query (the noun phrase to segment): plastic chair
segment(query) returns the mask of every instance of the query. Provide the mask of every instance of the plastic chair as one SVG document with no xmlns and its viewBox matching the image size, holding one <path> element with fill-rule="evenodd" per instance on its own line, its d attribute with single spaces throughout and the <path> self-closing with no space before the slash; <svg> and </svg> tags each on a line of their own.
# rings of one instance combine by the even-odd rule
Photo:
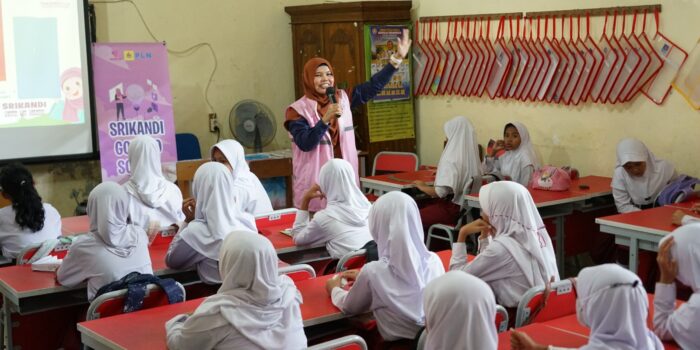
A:
<svg viewBox="0 0 700 350">
<path fill-rule="evenodd" d="M 360 249 L 351 252 L 343 256 L 338 262 L 336 268 L 336 273 L 338 273 L 352 269 L 361 268 L 366 262 L 366 249 Z"/>
<path fill-rule="evenodd" d="M 307 348 L 309 350 L 350 350 L 354 349 L 361 350 L 366 350 L 368 349 L 367 345 L 364 340 L 360 336 L 356 335 L 349 335 L 343 337 L 324 342 Z"/>
<path fill-rule="evenodd" d="M 178 161 L 183 160 L 202 159 L 201 151 L 199 142 L 197 136 L 191 133 L 176 133 L 176 141 L 177 159 Z"/>
<path fill-rule="evenodd" d="M 42 243 L 38 243 L 25 247 L 21 249 L 17 256 L 16 261 L 16 265 L 22 265 L 27 264 L 30 259 L 36 254 L 40 247 L 41 247 Z M 63 259 L 67 254 L 72 242 L 67 243 L 60 243 L 55 246 L 47 255 L 55 256 L 60 259 Z"/>
<path fill-rule="evenodd" d="M 379 175 L 391 173 L 417 171 L 419 166 L 419 158 L 415 153 L 407 152 L 402 152 L 382 151 L 375 156 L 372 171 L 372 175 Z"/>
<path fill-rule="evenodd" d="M 87 311 L 86 320 L 92 320 L 117 315 L 123 313 L 124 303 L 127 293 L 127 289 L 123 289 L 103 294 L 99 296 L 92 301 Z M 165 292 L 156 284 L 148 284 L 146 294 L 143 301 L 142 309 L 146 309 L 169 304 L 168 298 Z M 178 287 L 182 290 L 183 296 L 185 296 L 185 288 L 178 282 L 176 282 Z"/>
<path fill-rule="evenodd" d="M 316 277 L 315 270 L 310 265 L 306 264 L 298 264 L 296 265 L 291 265 L 283 267 L 278 270 L 279 275 L 286 275 L 290 277 L 294 282 L 302 281 Z"/>
<path fill-rule="evenodd" d="M 517 309 L 515 327 L 518 328 L 528 324 L 542 322 L 574 314 L 576 313 L 576 293 L 572 278 L 552 283 L 550 287 L 540 286 L 532 288 L 525 293 L 519 303 Z"/>
</svg>

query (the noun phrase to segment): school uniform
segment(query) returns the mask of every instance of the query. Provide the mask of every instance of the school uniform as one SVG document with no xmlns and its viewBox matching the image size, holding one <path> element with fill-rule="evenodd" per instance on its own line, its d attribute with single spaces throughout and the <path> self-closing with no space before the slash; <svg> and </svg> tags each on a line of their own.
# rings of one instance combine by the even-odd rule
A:
<svg viewBox="0 0 700 350">
<path fill-rule="evenodd" d="M 552 243 L 530 194 L 524 186 L 510 181 L 493 182 L 482 187 L 479 194 L 479 199 L 482 210 L 488 217 L 494 232 L 493 238 L 479 239 L 479 255 L 471 262 L 466 264 L 466 247 L 464 243 L 454 243 L 450 265 L 450 270 L 459 269 L 480 278 L 489 284 L 495 293 L 498 303 L 509 308 L 517 307 L 521 298 L 530 288 L 543 285 L 552 278 L 558 281 L 559 275 Z"/>
<path fill-rule="evenodd" d="M 24 248 L 31 245 L 41 243 L 46 240 L 58 238 L 61 234 L 61 218 L 59 213 L 51 204 L 43 203 L 44 213 L 44 225 L 42 229 L 35 232 L 28 228 L 22 228 L 15 222 L 16 213 L 11 204 L 1 209 L 0 210 L 0 246 L 2 249 L 2 256 L 13 259 L 17 258 L 17 254 Z"/>
<path fill-rule="evenodd" d="M 623 213 L 638 211 L 643 207 L 653 205 L 656 198 L 666 185 L 675 179 L 677 175 L 672 164 L 667 161 L 656 158 L 641 141 L 631 138 L 621 140 L 617 147 L 617 161 L 611 185 L 614 199 L 618 212 Z M 646 171 L 641 177 L 630 176 L 623 167 L 627 162 L 646 162 Z"/>
<path fill-rule="evenodd" d="M 316 213 L 311 221 L 309 217 L 309 212 L 305 210 L 298 210 L 292 230 L 295 245 L 308 245 L 325 244 L 327 250 L 333 259 L 340 259 L 346 254 L 361 248 L 372 239 L 367 222 L 369 211 L 371 205 L 354 181 L 354 172 L 352 167 L 347 161 L 340 159 L 330 159 L 321 169 L 319 177 L 319 186 L 327 201 L 326 208 Z"/>
<path fill-rule="evenodd" d="M 128 223 L 130 197 L 121 186 L 112 182 L 103 182 L 92 190 L 88 199 L 87 211 L 90 219 L 90 232 L 80 236 L 73 241 L 67 255 L 57 271 L 57 280 L 61 284 L 71 288 L 87 280 L 87 291 L 88 299 L 92 300 L 100 287 L 117 280 L 134 271 L 146 274 L 153 273 L 148 247 L 148 240 L 145 231 L 136 225 Z"/>
<path fill-rule="evenodd" d="M 246 161 L 243 147 L 236 140 L 224 140 L 211 147 L 210 156 L 215 148 L 219 149 L 224 155 L 232 168 L 233 185 L 234 187 L 233 191 L 234 199 L 241 211 L 254 215 L 258 215 L 272 212 L 273 208 L 269 197 L 266 191 L 257 176 L 251 172 L 249 166 Z"/>
<path fill-rule="evenodd" d="M 525 125 L 519 122 L 509 122 L 517 128 L 521 141 L 521 143 L 518 148 L 514 150 L 506 151 L 504 154 L 497 158 L 486 156 L 484 159 L 484 172 L 488 173 L 495 172 L 508 177 L 513 181 L 521 184 L 527 187 L 531 179 L 532 175 L 541 165 L 530 139 L 529 132 Z"/>
<path fill-rule="evenodd" d="M 496 302 L 493 292 L 487 284 L 478 278 L 461 271 L 451 271 L 433 280 L 426 286 L 423 299 L 426 321 L 425 349 L 469 349 L 492 350 L 497 348 L 498 342 L 498 336 L 494 321 L 496 316 Z"/>
<path fill-rule="evenodd" d="M 219 251 L 222 240 L 232 232 L 238 230 L 244 230 L 253 234 L 257 234 L 257 230 L 253 216 L 239 211 L 231 193 L 233 189 L 233 180 L 227 168 L 223 164 L 212 162 L 202 164 L 195 174 L 192 185 L 192 191 L 196 201 L 194 220 L 185 226 L 171 242 L 165 260 L 167 266 L 174 269 L 183 270 L 195 267 L 201 280 L 206 283 L 213 284 L 222 283 L 218 267 Z"/>
<path fill-rule="evenodd" d="M 132 198 L 130 202 L 130 210 L 132 222 L 147 231 L 152 228 L 166 227 L 174 224 L 180 226 L 185 218 L 181 208 L 183 200 L 182 194 L 177 186 L 165 179 L 162 173 L 160 151 L 158 144 L 151 136 L 141 135 L 134 138 L 129 145 L 129 162 L 131 173 L 131 177 L 123 186 Z"/>
<path fill-rule="evenodd" d="M 431 225 L 439 223 L 448 224 L 455 224 L 463 199 L 462 195 L 466 187 L 474 177 L 482 175 L 475 129 L 467 118 L 462 116 L 458 116 L 445 123 L 443 128 L 448 140 L 438 164 L 434 186 L 435 191 L 439 199 L 435 202 L 421 208 L 420 213 L 424 228 L 426 232 Z"/>
<path fill-rule="evenodd" d="M 422 306 L 423 289 L 432 280 L 444 274 L 444 269 L 438 255 L 427 250 L 423 242 L 422 227 L 417 206 L 411 197 L 401 192 L 391 192 L 377 199 L 370 211 L 369 218 L 370 233 L 377 244 L 379 260 L 367 264 L 363 267 L 349 292 L 337 286 L 331 291 L 332 303 L 346 314 L 357 314 L 372 311 L 377 322 L 378 331 L 384 340 L 413 339 L 425 322 L 424 312 Z"/>
<path fill-rule="evenodd" d="M 678 265 L 678 271 L 677 280 L 691 288 L 693 293 L 687 302 L 675 310 L 676 292 L 676 283 L 667 284 L 661 283 L 656 284 L 654 299 L 654 317 L 653 321 L 655 333 L 663 340 L 673 340 L 684 349 L 700 349 L 700 335 L 697 330 L 700 323 L 700 275 L 698 271 L 700 267 L 700 223 L 693 223 L 675 230 L 658 244 L 660 245 L 671 235 L 674 239 L 674 243 L 671 248 L 671 255 Z"/>
<path fill-rule="evenodd" d="M 167 343 L 169 349 L 305 349 L 307 345 L 300 308 L 302 299 L 292 280 L 287 276 L 278 276 L 278 261 L 276 253 L 270 242 L 262 236 L 245 231 L 237 231 L 228 236 L 222 243 L 220 257 L 220 271 L 223 278 L 223 283 L 217 294 L 206 298 L 191 316 L 183 314 L 174 317 L 166 323 Z"/>
</svg>

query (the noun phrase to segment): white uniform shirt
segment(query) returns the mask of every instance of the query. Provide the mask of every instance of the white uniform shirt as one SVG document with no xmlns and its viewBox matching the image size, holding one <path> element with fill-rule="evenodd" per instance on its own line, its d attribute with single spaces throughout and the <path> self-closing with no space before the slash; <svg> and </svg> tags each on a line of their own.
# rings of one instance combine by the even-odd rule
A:
<svg viewBox="0 0 700 350">
<path fill-rule="evenodd" d="M 326 215 L 323 210 L 315 214 L 312 220 L 309 220 L 309 211 L 298 210 L 292 231 L 295 245 L 319 245 L 325 243 L 327 251 L 333 259 L 340 259 L 346 254 L 361 248 L 372 239 L 367 226 L 359 227 L 345 224 Z"/>
<path fill-rule="evenodd" d="M 61 235 L 61 219 L 60 215 L 54 207 L 47 203 L 43 204 L 45 213 L 44 226 L 41 230 L 34 232 L 27 228 L 23 229 L 15 222 L 15 216 L 16 214 L 11 205 L 5 207 L 0 210 L 0 245 L 2 248 L 2 255 L 5 257 L 15 259 L 20 250 L 30 245 L 40 243 L 49 239 L 55 239 Z"/>
</svg>

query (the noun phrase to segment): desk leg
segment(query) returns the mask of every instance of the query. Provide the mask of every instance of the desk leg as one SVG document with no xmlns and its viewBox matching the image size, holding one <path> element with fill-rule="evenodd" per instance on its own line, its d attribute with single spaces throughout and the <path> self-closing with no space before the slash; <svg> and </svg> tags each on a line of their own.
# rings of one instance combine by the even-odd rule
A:
<svg viewBox="0 0 700 350">
<path fill-rule="evenodd" d="M 564 226 L 565 222 L 565 216 L 559 216 L 555 218 L 556 234 L 556 257 L 560 278 L 565 278 L 565 247 L 564 243 L 565 237 L 565 230 Z"/>
<path fill-rule="evenodd" d="M 5 349 L 13 349 L 12 343 L 13 345 L 12 338 L 12 326 L 10 302 L 7 298 L 3 296 L 2 317 L 2 326 L 3 344 Z"/>
<path fill-rule="evenodd" d="M 638 263 L 638 239 L 633 237 L 630 237 L 629 256 L 629 270 L 634 273 L 636 274 L 637 273 Z"/>
</svg>

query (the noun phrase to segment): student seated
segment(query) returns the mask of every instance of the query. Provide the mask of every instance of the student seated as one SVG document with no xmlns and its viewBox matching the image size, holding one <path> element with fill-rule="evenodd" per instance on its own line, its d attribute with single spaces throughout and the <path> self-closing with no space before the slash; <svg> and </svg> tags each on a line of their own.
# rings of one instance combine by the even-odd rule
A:
<svg viewBox="0 0 700 350">
<path fill-rule="evenodd" d="M 496 303 L 494 295 L 489 286 L 478 278 L 461 271 L 451 271 L 440 277 L 436 278 L 427 285 L 424 292 L 423 302 L 425 313 L 425 349 L 472 349 L 489 350 L 496 349 L 498 344 L 498 337 L 495 324 L 496 312 Z"/>
<path fill-rule="evenodd" d="M 430 226 L 437 223 L 454 224 L 458 216 L 463 199 L 462 195 L 466 186 L 474 176 L 482 175 L 480 162 L 478 145 L 474 128 L 468 119 L 462 116 L 457 116 L 444 124 L 444 131 L 447 137 L 447 143 L 438 164 L 434 186 L 428 186 L 422 181 L 415 181 L 416 188 L 434 198 L 438 198 L 435 202 L 424 207 L 420 211 L 424 229 L 426 233 Z"/>
<path fill-rule="evenodd" d="M 10 164 L 0 170 L 0 192 L 5 199 L 9 200 L 12 204 L 0 209 L 0 245 L 3 257 L 15 259 L 20 251 L 27 246 L 39 243 L 49 239 L 55 239 L 61 235 L 61 218 L 58 212 L 51 204 L 43 203 L 35 187 L 33 178 L 30 172 L 20 164 Z"/>
<path fill-rule="evenodd" d="M 499 140 L 490 153 L 484 158 L 484 173 L 495 172 L 508 177 L 513 181 L 520 183 L 524 186 L 528 186 L 532 175 L 540 167 L 540 163 L 532 145 L 528 131 L 524 124 L 517 122 L 507 123 L 504 129 L 504 140 Z M 504 154 L 495 159 L 496 154 L 503 149 L 507 150 Z"/>
<path fill-rule="evenodd" d="M 647 329 L 646 321 L 649 308 L 647 295 L 638 276 L 623 267 L 613 264 L 604 264 L 582 269 L 577 277 L 576 288 L 577 298 L 576 302 L 577 316 L 579 323 L 591 329 L 588 344 L 579 349 L 664 349 L 663 345 L 653 332 Z M 562 349 L 558 347 L 541 345 L 533 341 L 527 334 L 514 330 L 511 334 L 511 350 Z"/>
<path fill-rule="evenodd" d="M 233 194 L 240 210 L 253 215 L 258 215 L 272 212 L 273 208 L 267 192 L 256 175 L 252 173 L 245 159 L 245 155 L 243 147 L 235 140 L 228 139 L 215 144 L 210 151 L 212 161 L 218 162 L 224 164 L 232 174 L 234 186 Z"/>
<path fill-rule="evenodd" d="M 131 221 L 147 231 L 173 225 L 181 226 L 185 218 L 181 208 L 183 197 L 178 187 L 163 177 L 161 166 L 161 152 L 155 139 L 147 135 L 141 135 L 136 137 L 130 142 L 128 155 L 131 177 L 123 186 L 132 198 L 130 202 Z"/>
<path fill-rule="evenodd" d="M 305 349 L 307 344 L 300 308 L 302 299 L 292 280 L 287 276 L 278 274 L 278 258 L 270 241 L 258 234 L 246 231 L 237 231 L 229 233 L 221 245 L 219 268 L 223 283 L 217 294 L 209 297 L 190 315 L 184 314 L 177 315 L 166 323 L 168 349 Z"/>
<path fill-rule="evenodd" d="M 653 206 L 655 199 L 666 185 L 675 179 L 677 175 L 672 164 L 667 161 L 655 158 L 654 154 L 648 150 L 644 143 L 636 139 L 628 138 L 620 141 L 617 147 L 617 162 L 611 185 L 616 206 L 619 213 L 626 213 Z"/>
<path fill-rule="evenodd" d="M 363 247 L 368 242 L 372 240 L 367 222 L 370 204 L 355 182 L 353 168 L 348 162 L 342 159 L 331 159 L 321 169 L 319 176 L 319 183 L 313 186 L 305 193 L 300 209 L 297 213 L 292 232 L 295 245 L 309 245 L 325 243 L 327 250 L 333 259 L 340 259 L 346 254 Z M 326 208 L 315 213 L 313 219 L 309 220 L 308 205 L 311 199 L 325 197 L 327 201 Z"/>
<path fill-rule="evenodd" d="M 379 333 L 385 341 L 405 339 L 414 339 L 417 333 L 424 325 L 424 314 L 422 306 L 423 290 L 430 281 L 444 274 L 444 269 L 440 258 L 434 253 L 428 251 L 424 245 L 422 227 L 417 206 L 414 200 L 406 194 L 396 191 L 381 196 L 373 205 L 369 215 L 369 225 L 372 236 L 377 244 L 379 260 L 368 263 L 359 271 L 351 270 L 342 273 L 342 277 L 354 283 L 348 291 L 341 287 L 341 278 L 333 278 L 328 281 L 326 287 L 335 305 L 346 314 L 359 314 L 372 311 L 376 320 Z"/>
<path fill-rule="evenodd" d="M 130 197 L 121 186 L 113 182 L 103 182 L 94 188 L 88 197 L 87 212 L 90 219 L 90 232 L 79 236 L 73 241 L 66 256 L 57 272 L 57 280 L 60 284 L 71 287 L 87 281 L 87 290 L 88 300 L 92 300 L 100 287 L 117 280 L 134 271 L 146 274 L 153 273 L 148 247 L 148 239 L 144 230 L 136 225 L 129 223 L 129 205 Z"/>
<path fill-rule="evenodd" d="M 684 349 L 700 349 L 700 334 L 697 329 L 700 322 L 700 223 L 693 223 L 679 228 L 675 230 L 660 241 L 659 250 L 657 259 L 660 273 L 659 281 L 656 285 L 654 299 L 654 331 L 662 340 L 673 340 Z M 691 288 L 693 293 L 688 301 L 675 310 L 676 292 L 676 280 Z"/>
<path fill-rule="evenodd" d="M 482 217 L 464 226 L 460 230 L 457 242 L 453 244 L 452 257 L 450 263 L 450 270 L 460 269 L 481 279 L 490 285 L 496 296 L 497 303 L 512 310 L 516 308 L 523 295 L 530 289 L 537 286 L 543 286 L 547 281 L 560 279 L 551 240 L 529 192 L 523 185 L 510 181 L 501 181 L 482 186 L 479 196 Z M 467 263 L 465 240 L 469 234 L 479 233 L 479 253 L 472 262 Z"/>
<path fill-rule="evenodd" d="M 166 265 L 173 269 L 184 270 L 195 267 L 201 280 L 208 284 L 217 284 L 221 283 L 218 265 L 219 253 L 221 243 L 231 231 L 244 230 L 258 233 L 254 219 L 250 214 L 239 211 L 232 195 L 233 187 L 233 180 L 228 169 L 224 165 L 214 162 L 210 162 L 201 165 L 196 172 L 192 184 L 192 192 L 196 203 L 193 220 L 173 238 L 165 258 Z"/>
</svg>

